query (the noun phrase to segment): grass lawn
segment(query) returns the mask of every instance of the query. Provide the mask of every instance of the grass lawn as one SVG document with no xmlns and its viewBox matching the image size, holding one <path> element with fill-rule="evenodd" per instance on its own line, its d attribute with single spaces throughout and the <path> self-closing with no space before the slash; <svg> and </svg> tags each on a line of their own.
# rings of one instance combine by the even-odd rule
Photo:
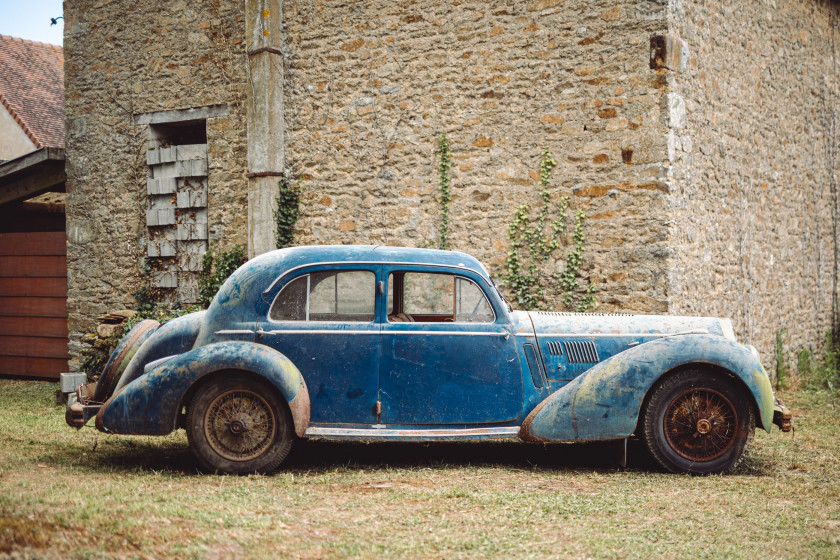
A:
<svg viewBox="0 0 840 560">
<path fill-rule="evenodd" d="M 630 467 L 619 470 L 617 444 L 543 445 L 508 443 L 436 444 L 359 444 L 298 442 L 284 468 L 271 476 L 218 476 L 199 473 L 182 431 L 164 438 L 109 436 L 88 427 L 78 432 L 65 425 L 63 407 L 54 405 L 57 385 L 44 382 L 0 380 L 0 418 L 4 427 L 0 447 L 0 557 L 25 558 L 55 557 L 198 558 L 346 558 L 534 558 L 840 558 L 840 401 L 824 393 L 800 392 L 782 395 L 794 413 L 795 435 L 758 431 L 751 454 L 734 475 L 694 477 L 658 473 L 638 442 L 630 442 Z"/>
</svg>

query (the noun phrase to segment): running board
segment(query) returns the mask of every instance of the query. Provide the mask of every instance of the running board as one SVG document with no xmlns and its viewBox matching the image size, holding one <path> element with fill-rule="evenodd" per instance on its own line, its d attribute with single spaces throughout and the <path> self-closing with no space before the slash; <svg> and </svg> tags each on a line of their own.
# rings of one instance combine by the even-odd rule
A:
<svg viewBox="0 0 840 560">
<path fill-rule="evenodd" d="M 319 438 L 370 441 L 449 441 L 487 439 L 506 439 L 513 438 L 518 439 L 520 427 L 498 427 L 458 429 L 454 428 L 436 429 L 389 429 L 375 425 L 369 428 L 308 427 L 303 436 L 314 439 Z"/>
</svg>

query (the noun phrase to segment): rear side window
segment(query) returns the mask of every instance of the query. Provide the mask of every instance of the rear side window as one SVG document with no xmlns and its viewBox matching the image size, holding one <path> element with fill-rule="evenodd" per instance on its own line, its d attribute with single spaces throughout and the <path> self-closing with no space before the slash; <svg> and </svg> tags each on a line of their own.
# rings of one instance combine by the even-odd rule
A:
<svg viewBox="0 0 840 560">
<path fill-rule="evenodd" d="M 273 321 L 324 321 L 369 322 L 374 321 L 375 307 L 375 274 L 370 271 L 324 271 L 309 274 L 296 278 L 285 286 L 274 300 L 269 313 L 269 318 Z"/>
<path fill-rule="evenodd" d="M 388 317 L 390 322 L 466 322 L 491 323 L 495 321 L 495 314 L 483 292 L 479 286 L 467 278 L 444 273 L 394 272 L 389 275 L 388 292 Z"/>
</svg>

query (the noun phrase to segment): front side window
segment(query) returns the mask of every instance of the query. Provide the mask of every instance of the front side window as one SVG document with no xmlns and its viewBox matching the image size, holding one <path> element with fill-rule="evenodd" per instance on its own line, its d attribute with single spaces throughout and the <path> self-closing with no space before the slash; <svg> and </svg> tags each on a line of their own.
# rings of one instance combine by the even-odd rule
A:
<svg viewBox="0 0 840 560">
<path fill-rule="evenodd" d="M 430 273 L 397 272 L 390 274 L 388 290 L 388 317 L 391 322 L 492 322 L 496 319 L 493 310 L 480 287 L 469 279 L 448 274 Z"/>
<path fill-rule="evenodd" d="M 319 321 L 370 322 L 374 320 L 375 308 L 375 274 L 370 271 L 325 271 L 315 272 L 296 278 L 285 286 L 275 299 L 268 316 L 273 321 Z"/>
</svg>

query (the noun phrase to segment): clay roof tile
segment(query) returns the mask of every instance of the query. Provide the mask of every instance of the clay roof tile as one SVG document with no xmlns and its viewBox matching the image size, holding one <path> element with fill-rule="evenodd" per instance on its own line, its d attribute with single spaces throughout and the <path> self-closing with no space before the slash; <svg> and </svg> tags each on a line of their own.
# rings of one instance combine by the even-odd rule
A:
<svg viewBox="0 0 840 560">
<path fill-rule="evenodd" d="M 0 102 L 7 110 L 37 147 L 64 147 L 65 138 L 64 123 L 64 90 L 63 49 L 57 46 L 0 35 Z"/>
</svg>

